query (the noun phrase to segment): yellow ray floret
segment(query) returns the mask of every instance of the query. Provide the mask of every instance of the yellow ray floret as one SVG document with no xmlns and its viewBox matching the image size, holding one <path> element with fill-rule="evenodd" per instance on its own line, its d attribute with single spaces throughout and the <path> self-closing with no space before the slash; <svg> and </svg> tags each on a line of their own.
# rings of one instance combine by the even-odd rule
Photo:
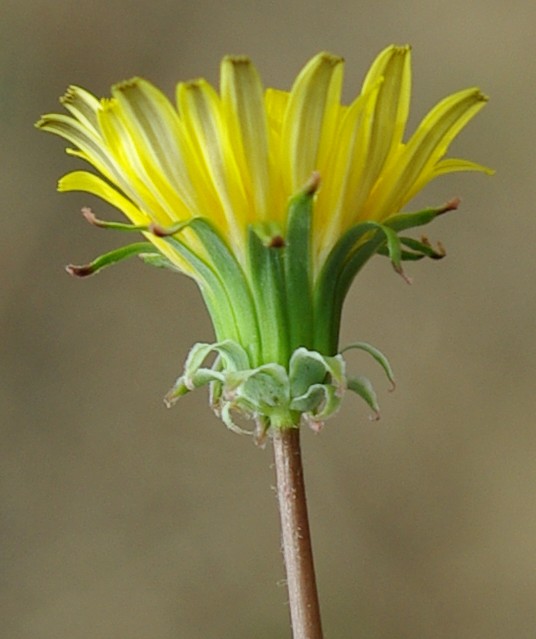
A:
<svg viewBox="0 0 536 639">
<path fill-rule="evenodd" d="M 61 179 L 60 190 L 79 190 L 93 193 L 120 209 L 136 224 L 151 222 L 167 225 L 197 217 L 208 218 L 242 265 L 246 265 L 246 238 L 250 224 L 275 223 L 285 232 L 288 199 L 299 190 L 315 170 L 322 178 L 313 216 L 312 239 L 313 271 L 317 275 L 326 256 L 344 232 L 357 223 L 370 220 L 380 222 L 398 212 L 427 182 L 444 173 L 472 170 L 490 172 L 486 168 L 466 160 L 444 159 L 451 142 L 487 101 L 478 89 L 467 89 L 447 97 L 429 112 L 412 136 L 404 141 L 411 91 L 410 47 L 391 46 L 381 52 L 370 68 L 359 95 L 348 107 L 340 104 L 344 60 L 323 52 L 311 59 L 298 76 L 289 92 L 264 88 L 254 65 L 245 57 L 227 57 L 222 61 L 220 93 L 203 79 L 177 85 L 176 106 L 151 83 L 138 78 L 113 86 L 111 98 L 99 100 L 80 87 L 71 87 L 61 101 L 69 113 L 44 115 L 37 125 L 68 140 L 76 148 L 69 151 L 89 163 L 102 177 L 78 170 Z M 192 248 L 202 256 L 203 248 L 191 233 Z M 176 265 L 187 270 L 181 257 L 175 257 Z M 166 256 L 173 260 L 173 253 L 167 248 Z"/>
</svg>

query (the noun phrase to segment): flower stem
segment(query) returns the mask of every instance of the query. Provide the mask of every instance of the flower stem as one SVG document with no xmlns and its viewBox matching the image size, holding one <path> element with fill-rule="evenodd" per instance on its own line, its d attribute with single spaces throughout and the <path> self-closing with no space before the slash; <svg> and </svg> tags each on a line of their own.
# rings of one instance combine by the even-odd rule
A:
<svg viewBox="0 0 536 639">
<path fill-rule="evenodd" d="M 273 440 L 277 489 L 281 523 L 282 539 L 282 546 L 286 571 L 293 639 L 322 639 L 322 633 L 319 604 L 317 592 L 307 510 L 300 446 L 300 428 L 274 428 Z"/>
</svg>

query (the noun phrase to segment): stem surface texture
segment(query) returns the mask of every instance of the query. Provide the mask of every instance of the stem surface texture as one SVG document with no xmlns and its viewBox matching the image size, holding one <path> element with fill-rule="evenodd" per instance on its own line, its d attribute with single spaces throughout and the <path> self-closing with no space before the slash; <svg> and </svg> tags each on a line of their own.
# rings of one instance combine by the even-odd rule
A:
<svg viewBox="0 0 536 639">
<path fill-rule="evenodd" d="M 276 475 L 277 491 L 281 521 L 282 543 L 286 573 L 291 620 L 294 639 L 323 639 L 322 631 L 308 519 L 300 446 L 300 428 L 276 428 L 273 436 L 273 440 Z"/>
</svg>

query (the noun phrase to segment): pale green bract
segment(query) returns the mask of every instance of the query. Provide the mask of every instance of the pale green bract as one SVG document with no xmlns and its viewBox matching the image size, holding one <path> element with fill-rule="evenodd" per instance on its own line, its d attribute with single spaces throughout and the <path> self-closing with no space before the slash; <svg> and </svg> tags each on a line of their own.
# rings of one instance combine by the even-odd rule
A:
<svg viewBox="0 0 536 639">
<path fill-rule="evenodd" d="M 360 396 L 372 410 L 374 419 L 379 417 L 379 409 L 375 393 L 367 378 L 346 375 L 346 362 L 341 354 L 333 356 L 324 356 L 317 352 L 301 347 L 295 350 L 290 359 L 288 370 L 280 364 L 271 363 L 248 369 L 248 353 L 238 343 L 228 340 L 218 343 L 198 343 L 192 348 L 186 361 L 184 371 L 166 396 L 165 401 L 169 407 L 187 393 L 202 386 L 209 385 L 212 409 L 230 429 L 239 433 L 249 432 L 237 425 L 233 414 L 255 421 L 254 431 L 257 442 L 263 442 L 269 427 L 298 426 L 302 421 L 318 432 L 325 421 L 339 409 L 346 390 L 351 390 Z M 380 363 L 390 381 L 394 384 L 391 368 L 385 356 L 377 349 L 365 343 L 357 343 L 346 348 L 358 348 L 368 352 Z M 205 366 L 205 360 L 215 355 L 215 360 L 210 367 Z"/>
</svg>

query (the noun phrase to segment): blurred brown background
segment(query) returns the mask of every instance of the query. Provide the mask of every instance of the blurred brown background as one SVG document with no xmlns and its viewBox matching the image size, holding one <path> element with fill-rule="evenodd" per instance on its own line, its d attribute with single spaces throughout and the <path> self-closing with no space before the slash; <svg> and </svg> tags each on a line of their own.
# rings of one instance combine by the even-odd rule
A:
<svg viewBox="0 0 536 639">
<path fill-rule="evenodd" d="M 87 226 L 78 211 L 89 203 L 104 217 L 112 213 L 88 195 L 54 193 L 56 178 L 79 165 L 63 154 L 64 142 L 35 132 L 32 125 L 41 113 L 59 109 L 57 99 L 71 82 L 104 96 L 115 81 L 142 74 L 171 94 L 176 81 L 202 75 L 216 82 L 221 55 L 246 52 L 254 59 L 266 84 L 286 89 L 306 59 L 324 48 L 346 56 L 346 100 L 354 95 L 371 60 L 386 44 L 410 42 L 414 48 L 413 127 L 433 103 L 449 93 L 477 83 L 492 100 L 454 145 L 451 153 L 496 167 L 496 177 L 460 173 L 435 182 L 411 208 L 462 196 L 462 209 L 436 222 L 427 232 L 447 245 L 447 260 L 408 265 L 415 284 L 409 287 L 378 257 L 357 280 L 347 303 L 342 341 L 368 340 L 389 354 L 400 384 L 393 395 L 369 359 L 355 355 L 352 364 L 375 380 L 384 412 L 380 423 L 368 422 L 366 407 L 352 397 L 320 436 L 303 433 L 313 532 L 327 639 L 533 639 L 536 635 L 536 456 L 534 239 L 536 223 L 534 2 L 500 0 L 283 2 L 137 1 L 3 1 L 0 11 L 2 238 L 1 283 L 2 568 L 2 638 L 11 639 L 270 639 L 289 636 L 270 451 L 256 449 L 249 438 L 232 435 L 212 416 L 202 391 L 167 411 L 160 400 L 178 373 L 191 343 L 212 338 L 207 316 L 194 286 L 188 280 L 130 262 L 83 282 L 64 274 L 64 263 L 85 261 L 122 242 L 122 238 Z"/>
</svg>

